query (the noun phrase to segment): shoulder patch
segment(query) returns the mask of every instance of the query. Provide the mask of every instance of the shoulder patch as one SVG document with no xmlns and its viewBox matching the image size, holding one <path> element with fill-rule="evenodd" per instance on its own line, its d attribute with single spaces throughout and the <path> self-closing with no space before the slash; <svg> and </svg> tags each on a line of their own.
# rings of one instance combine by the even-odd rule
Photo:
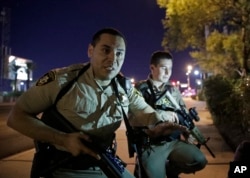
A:
<svg viewBox="0 0 250 178">
<path fill-rule="evenodd" d="M 52 71 L 51 71 L 47 73 L 43 76 L 37 81 L 36 86 L 41 86 L 46 84 L 50 82 L 55 80 L 55 73 Z"/>
<path fill-rule="evenodd" d="M 143 97 L 142 93 L 137 89 L 135 88 L 133 91 L 135 95 Z"/>
</svg>

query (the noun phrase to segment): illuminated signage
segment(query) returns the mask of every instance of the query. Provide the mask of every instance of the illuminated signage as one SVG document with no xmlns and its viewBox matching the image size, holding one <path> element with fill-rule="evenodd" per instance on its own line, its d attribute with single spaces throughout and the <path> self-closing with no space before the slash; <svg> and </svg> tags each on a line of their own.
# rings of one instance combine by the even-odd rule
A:
<svg viewBox="0 0 250 178">
<path fill-rule="evenodd" d="M 7 70 L 5 78 L 12 80 L 15 80 L 15 76 L 18 80 L 28 80 L 28 74 L 29 72 L 29 77 L 31 81 L 32 79 L 32 71 L 33 70 L 29 69 L 29 64 L 32 64 L 33 62 L 34 61 L 18 57 L 12 55 L 8 55 L 10 56 L 7 56 Z"/>
</svg>

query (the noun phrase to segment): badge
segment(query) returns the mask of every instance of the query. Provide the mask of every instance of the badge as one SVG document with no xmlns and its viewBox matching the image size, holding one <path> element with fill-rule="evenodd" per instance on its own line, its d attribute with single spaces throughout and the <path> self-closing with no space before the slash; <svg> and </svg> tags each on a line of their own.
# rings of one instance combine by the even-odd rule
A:
<svg viewBox="0 0 250 178">
<path fill-rule="evenodd" d="M 47 73 L 39 79 L 36 84 L 36 86 L 41 86 L 46 84 L 50 82 L 55 80 L 55 76 L 54 71 L 53 73 L 52 71 Z"/>
<path fill-rule="evenodd" d="M 128 101 L 127 95 L 121 93 L 119 97 L 120 99 L 121 104 L 124 105 L 124 104 L 129 102 Z"/>
</svg>

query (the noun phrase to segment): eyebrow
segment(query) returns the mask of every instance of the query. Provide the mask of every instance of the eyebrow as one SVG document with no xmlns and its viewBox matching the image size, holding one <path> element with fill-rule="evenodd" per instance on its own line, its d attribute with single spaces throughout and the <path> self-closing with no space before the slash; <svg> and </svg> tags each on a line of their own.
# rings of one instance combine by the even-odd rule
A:
<svg viewBox="0 0 250 178">
<path fill-rule="evenodd" d="M 111 46 L 104 44 L 103 43 L 102 47 L 111 48 L 113 48 Z M 117 50 L 121 51 L 125 51 L 125 49 L 121 48 L 117 48 Z"/>
<path fill-rule="evenodd" d="M 125 51 L 125 49 L 118 48 L 117 50 L 121 51 Z"/>
</svg>

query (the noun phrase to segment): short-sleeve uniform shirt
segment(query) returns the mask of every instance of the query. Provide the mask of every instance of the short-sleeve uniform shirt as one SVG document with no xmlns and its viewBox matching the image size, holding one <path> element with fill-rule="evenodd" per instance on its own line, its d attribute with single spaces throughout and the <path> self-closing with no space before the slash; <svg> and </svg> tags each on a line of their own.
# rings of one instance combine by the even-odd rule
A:
<svg viewBox="0 0 250 178">
<path fill-rule="evenodd" d="M 100 86 L 94 78 L 91 65 L 84 73 L 80 75 L 78 79 L 61 99 L 57 103 L 57 107 L 58 111 L 78 129 L 95 136 L 104 141 L 111 136 L 120 125 L 123 118 L 122 107 L 127 114 L 129 109 L 133 112 L 139 111 L 147 107 L 147 104 L 137 90 L 132 87 L 127 95 L 117 79 L 115 80 L 118 90 L 120 101 L 117 97 L 111 84 L 104 87 Z M 25 111 L 29 113 L 38 114 L 50 107 L 54 103 L 59 91 L 78 75 L 79 71 L 83 68 L 84 64 L 79 64 L 63 68 L 53 70 L 46 74 L 41 78 L 39 80 L 36 85 L 32 87 L 18 99 L 17 104 Z M 146 125 L 158 122 L 158 118 L 154 118 L 144 125 Z"/>
</svg>

